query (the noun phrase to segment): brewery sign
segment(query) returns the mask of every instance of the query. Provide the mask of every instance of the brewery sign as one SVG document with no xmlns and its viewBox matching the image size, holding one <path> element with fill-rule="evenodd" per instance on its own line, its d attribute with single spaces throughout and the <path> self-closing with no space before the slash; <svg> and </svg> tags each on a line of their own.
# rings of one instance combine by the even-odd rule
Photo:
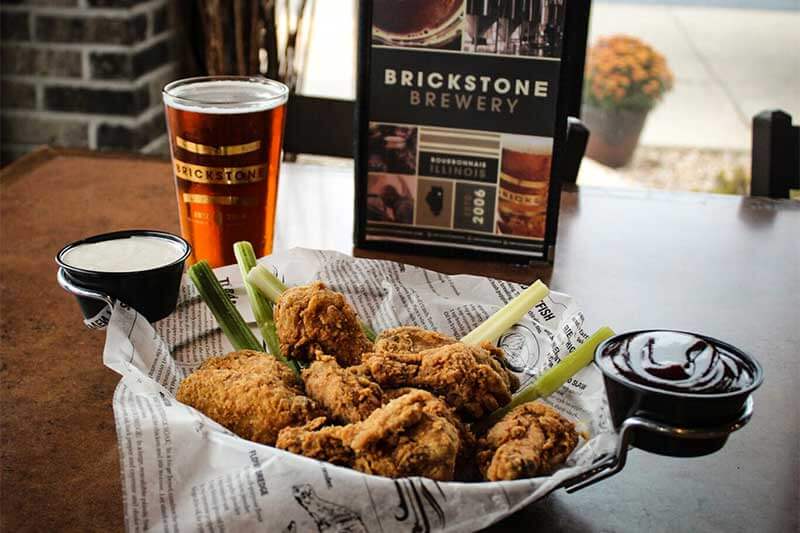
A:
<svg viewBox="0 0 800 533">
<path fill-rule="evenodd" d="M 361 0 L 360 24 L 356 183 L 356 246 L 364 248 L 465 255 L 521 261 L 550 259 L 555 239 L 560 185 L 552 174 L 553 158 L 563 140 L 566 118 L 559 101 L 566 0 Z"/>
</svg>

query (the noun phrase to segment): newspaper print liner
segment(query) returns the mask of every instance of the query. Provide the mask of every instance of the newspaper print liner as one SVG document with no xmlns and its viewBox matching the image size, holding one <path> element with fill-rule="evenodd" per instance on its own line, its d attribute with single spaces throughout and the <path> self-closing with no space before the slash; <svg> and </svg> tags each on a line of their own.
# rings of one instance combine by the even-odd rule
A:
<svg viewBox="0 0 800 533">
<path fill-rule="evenodd" d="M 575 422 L 585 434 L 564 467 L 550 476 L 506 482 L 438 482 L 424 478 L 388 479 L 317 461 L 239 438 L 201 413 L 176 401 L 174 395 L 181 380 L 206 358 L 232 350 L 188 279 L 184 279 L 178 308 L 174 314 L 153 325 L 124 305 L 116 304 L 107 331 L 103 362 L 122 375 L 113 400 L 120 455 L 126 530 L 131 531 L 252 531 L 387 532 L 468 531 L 480 529 L 549 494 L 566 480 L 588 471 L 593 460 L 614 450 L 618 438 L 610 424 L 601 375 L 594 367 L 587 367 L 546 401 Z M 319 279 L 347 296 L 361 316 L 378 331 L 388 327 L 413 324 L 461 337 L 521 291 L 520 285 L 474 276 L 448 276 L 411 266 L 384 261 L 356 259 L 338 253 L 296 249 L 261 259 L 291 286 Z M 552 365 L 589 335 L 583 330 L 584 317 L 571 296 L 553 292 L 545 301 L 498 342 L 506 349 L 523 385 Z M 215 270 L 246 321 L 253 319 L 236 265 Z"/>
</svg>

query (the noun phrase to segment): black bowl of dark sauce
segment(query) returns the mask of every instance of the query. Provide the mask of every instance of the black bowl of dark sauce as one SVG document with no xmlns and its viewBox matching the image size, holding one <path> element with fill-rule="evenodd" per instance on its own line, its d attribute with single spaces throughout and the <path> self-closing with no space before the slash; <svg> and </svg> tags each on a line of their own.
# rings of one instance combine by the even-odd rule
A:
<svg viewBox="0 0 800 533">
<path fill-rule="evenodd" d="M 627 418 L 635 416 L 688 431 L 723 426 L 741 418 L 750 394 L 763 382 L 763 370 L 754 358 L 730 344 L 701 334 L 668 330 L 644 330 L 624 333 L 608 339 L 596 348 L 595 363 L 603 374 L 613 422 L 618 430 Z M 718 450 L 726 443 L 727 435 L 704 438 L 682 438 L 680 430 L 672 433 L 638 431 L 634 434 L 632 445 L 659 454 L 684 457 L 705 455 Z"/>
</svg>

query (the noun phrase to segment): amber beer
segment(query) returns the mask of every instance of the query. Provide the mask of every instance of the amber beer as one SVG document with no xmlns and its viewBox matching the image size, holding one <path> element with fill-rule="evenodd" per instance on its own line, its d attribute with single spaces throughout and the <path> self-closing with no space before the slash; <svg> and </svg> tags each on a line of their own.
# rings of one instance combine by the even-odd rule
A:
<svg viewBox="0 0 800 533">
<path fill-rule="evenodd" d="M 205 258 L 214 267 L 234 263 L 233 243 L 245 239 L 252 243 L 258 256 L 267 255 L 272 252 L 280 159 L 288 93 L 287 87 L 281 83 L 261 78 L 233 77 L 212 77 L 181 80 L 168 84 L 163 90 L 182 234 L 193 246 L 192 262 Z"/>
<path fill-rule="evenodd" d="M 551 164 L 552 139 L 508 135 L 503 137 L 500 182 L 498 197 L 498 229 L 500 233 L 539 239 L 543 239 L 545 235 Z"/>
</svg>

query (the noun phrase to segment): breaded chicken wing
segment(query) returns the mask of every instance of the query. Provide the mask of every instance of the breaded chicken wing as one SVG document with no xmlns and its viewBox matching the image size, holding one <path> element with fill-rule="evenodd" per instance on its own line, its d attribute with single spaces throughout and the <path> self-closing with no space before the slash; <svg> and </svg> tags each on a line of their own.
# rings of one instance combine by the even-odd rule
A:
<svg viewBox="0 0 800 533">
<path fill-rule="evenodd" d="M 333 421 L 345 424 L 364 420 L 376 409 L 382 406 L 382 392 L 381 387 L 356 370 L 360 367 L 341 367 L 333 357 L 318 354 L 316 361 L 301 372 L 305 385 L 307 395 L 319 403 L 327 412 Z"/>
<path fill-rule="evenodd" d="M 281 431 L 276 442 L 276 447 L 315 459 L 325 461 L 342 466 L 352 467 L 355 460 L 355 453 L 350 445 L 357 425 L 322 427 L 327 420 L 323 417 L 319 417 L 300 427 L 287 427 Z"/>
<path fill-rule="evenodd" d="M 409 353 L 402 354 L 382 353 L 365 354 L 364 364 L 375 381 L 385 389 L 404 387 L 408 386 L 427 390 L 439 396 L 465 420 L 475 420 L 510 402 L 511 396 L 508 376 L 489 352 L 479 346 L 470 346 L 459 342 L 423 351 L 415 354 Z"/>
<path fill-rule="evenodd" d="M 507 364 L 504 351 L 490 342 L 484 341 L 478 346 L 487 351 L 494 361 L 493 365 L 496 370 L 501 370 L 508 384 L 510 391 L 513 392 L 518 391 L 520 384 L 519 378 L 507 367 Z"/>
<path fill-rule="evenodd" d="M 372 344 L 361 330 L 355 312 L 342 294 L 328 289 L 321 281 L 307 285 L 290 288 L 282 294 L 274 308 L 274 318 L 282 352 L 289 357 L 303 361 L 312 361 L 316 351 L 335 356 L 338 362 L 343 366 L 351 366 L 361 362 L 361 354 L 372 349 Z"/>
<path fill-rule="evenodd" d="M 383 398 L 384 404 L 388 403 L 393 400 L 411 392 L 417 390 L 422 390 L 412 387 L 401 387 L 399 388 L 392 388 L 383 390 Z M 363 365 L 359 368 L 365 368 L 365 365 Z"/>
<path fill-rule="evenodd" d="M 385 330 L 380 333 L 376 339 L 373 352 L 378 353 L 389 353 L 393 354 L 406 353 L 418 353 L 430 349 L 458 343 L 456 339 L 444 334 L 414 326 L 404 326 Z M 494 358 L 497 364 L 492 364 L 496 370 L 504 375 L 511 391 L 516 391 L 519 386 L 519 380 L 511 371 L 506 368 L 505 355 L 503 350 L 488 342 L 484 342 L 480 346 Z"/>
<path fill-rule="evenodd" d="M 355 468 L 362 472 L 390 477 L 422 476 L 441 481 L 452 480 L 455 472 L 456 461 L 461 445 L 458 430 L 446 406 L 437 398 L 426 391 L 416 390 L 399 397 L 373 413 L 363 422 L 359 424 L 359 431 L 354 435 L 351 445 L 356 453 Z"/>
<path fill-rule="evenodd" d="M 280 430 L 288 426 L 301 425 L 323 413 L 314 401 L 303 395 L 302 384 L 288 367 L 271 356 L 256 351 L 242 350 L 206 360 L 199 368 L 181 382 L 176 396 L 179 401 L 195 408 L 238 435 L 246 439 L 270 445 L 274 444 Z"/>
<path fill-rule="evenodd" d="M 484 479 L 492 481 L 509 480 L 547 475 L 562 465 L 578 443 L 578 437 L 573 423 L 566 419 L 551 407 L 539 402 L 524 403 L 512 410 L 491 428 L 484 437 L 479 440 L 477 458 L 479 468 Z"/>
<path fill-rule="evenodd" d="M 392 353 L 416 353 L 425 350 L 459 342 L 454 338 L 444 334 L 414 326 L 403 326 L 384 330 L 377 336 L 374 346 L 374 352 Z"/>
<path fill-rule="evenodd" d="M 478 477 L 474 462 L 474 455 L 476 444 L 476 438 L 470 429 L 454 412 L 445 402 L 441 401 L 430 405 L 430 409 L 440 416 L 446 418 L 455 426 L 458 431 L 461 443 L 456 461 L 456 472 L 455 479 L 462 480 L 471 480 Z M 387 403 L 402 396 L 421 389 L 409 387 L 402 387 L 395 389 L 389 389 L 384 391 L 383 398 L 384 402 Z"/>
<path fill-rule="evenodd" d="M 342 426 L 315 428 L 320 422 L 315 422 L 303 428 L 288 428 L 282 431 L 278 439 L 278 447 L 319 459 L 346 465 L 362 472 L 390 477 L 422 476 L 441 481 L 453 479 L 457 460 L 462 444 L 453 416 L 443 402 L 426 391 L 416 390 L 397 398 L 375 411 L 363 422 Z M 351 465 L 350 458 L 348 447 L 353 452 Z"/>
</svg>

